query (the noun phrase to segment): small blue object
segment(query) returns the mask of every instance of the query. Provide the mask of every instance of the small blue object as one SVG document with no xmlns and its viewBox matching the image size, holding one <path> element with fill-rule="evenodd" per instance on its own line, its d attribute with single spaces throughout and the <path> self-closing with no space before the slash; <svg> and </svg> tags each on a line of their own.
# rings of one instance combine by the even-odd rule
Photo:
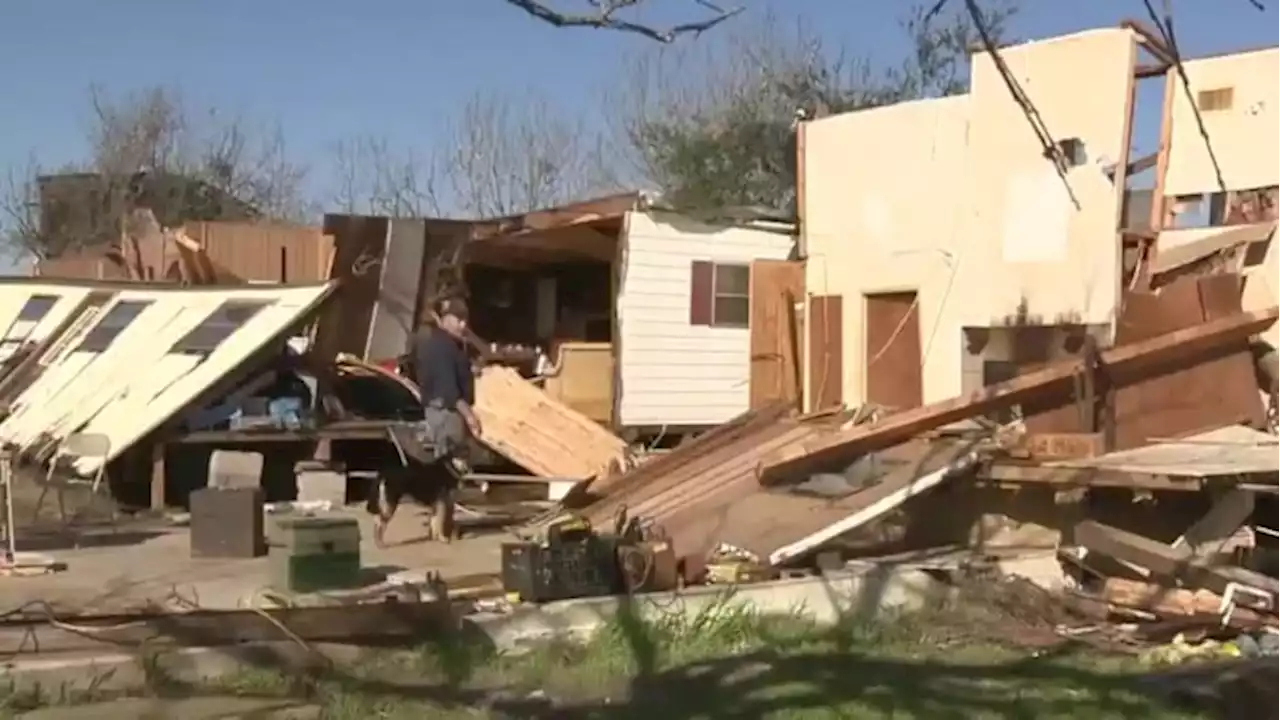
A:
<svg viewBox="0 0 1280 720">
<path fill-rule="evenodd" d="M 272 398 L 268 403 L 268 414 L 275 423 L 289 430 L 296 430 L 302 427 L 302 420 L 303 404 L 301 399 L 293 397 Z"/>
</svg>

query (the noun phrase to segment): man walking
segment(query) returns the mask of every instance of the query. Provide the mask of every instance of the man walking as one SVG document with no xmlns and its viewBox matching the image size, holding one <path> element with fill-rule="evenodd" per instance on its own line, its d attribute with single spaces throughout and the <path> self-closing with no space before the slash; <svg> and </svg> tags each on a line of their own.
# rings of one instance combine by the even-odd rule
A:
<svg viewBox="0 0 1280 720">
<path fill-rule="evenodd" d="M 421 489 L 433 498 L 432 535 L 435 540 L 449 541 L 452 537 L 453 496 L 459 476 L 458 453 L 465 448 L 468 437 L 479 437 L 482 429 L 474 411 L 474 380 L 470 360 L 465 348 L 468 311 L 464 300 L 453 298 L 437 302 L 430 323 L 414 338 L 412 362 L 423 405 L 423 421 L 408 433 L 399 428 L 392 430 L 394 440 L 404 456 L 406 466 L 403 473 L 393 473 L 400 481 L 424 485 Z M 383 483 L 386 497 L 381 505 L 374 540 L 381 546 L 386 528 L 395 512 L 404 489 L 391 476 Z"/>
</svg>

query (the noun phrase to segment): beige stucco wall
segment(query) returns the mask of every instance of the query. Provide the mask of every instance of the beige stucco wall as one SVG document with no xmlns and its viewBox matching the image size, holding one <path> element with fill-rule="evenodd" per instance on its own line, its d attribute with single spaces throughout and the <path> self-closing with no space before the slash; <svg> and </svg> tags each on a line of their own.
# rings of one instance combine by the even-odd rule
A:
<svg viewBox="0 0 1280 720">
<path fill-rule="evenodd" d="M 1129 31 L 1109 28 L 1005 49 L 1001 55 L 1056 139 L 1080 138 L 1086 161 L 1066 172 L 1071 196 L 1043 153 L 1034 131 L 987 55 L 975 56 L 969 96 L 917 102 L 821 119 L 806 125 L 803 148 L 803 238 L 808 260 L 806 278 L 810 295 L 834 294 L 843 296 L 844 402 L 857 405 L 866 398 L 863 367 L 878 350 L 864 347 L 865 293 L 910 290 L 918 291 L 925 403 L 955 396 L 962 388 L 962 326 L 998 325 L 1021 311 L 1044 322 L 1111 323 L 1120 294 L 1120 247 L 1115 235 L 1122 193 L 1103 172 L 1123 156 L 1136 46 Z M 1081 78 L 1088 78 L 1088 92 L 1081 92 Z"/>
<path fill-rule="evenodd" d="M 972 300 L 949 283 L 961 255 L 962 194 L 969 97 L 958 97 L 919 101 L 855 113 L 848 113 L 809 123 L 805 131 L 803 228 L 807 254 L 806 293 L 843 296 L 842 356 L 844 361 L 842 383 L 846 403 L 860 402 L 866 395 L 863 370 L 867 356 L 864 335 L 866 293 L 912 290 L 918 293 L 926 400 L 953 391 L 949 370 L 959 366 L 959 343 L 949 342 L 951 332 Z M 806 333 L 821 331 L 806 323 Z"/>
<path fill-rule="evenodd" d="M 1200 115 L 1212 144 L 1212 156 L 1216 158 L 1227 190 L 1239 190 L 1280 185 L 1280 67 L 1280 48 L 1186 61 L 1184 65 L 1193 97 L 1206 90 L 1232 88 L 1231 107 L 1218 110 L 1202 110 Z M 1209 150 L 1202 136 L 1191 101 L 1183 87 L 1175 81 L 1175 91 L 1171 111 L 1171 140 L 1165 186 L 1165 195 L 1190 195 L 1217 192 L 1221 189 Z"/>
</svg>

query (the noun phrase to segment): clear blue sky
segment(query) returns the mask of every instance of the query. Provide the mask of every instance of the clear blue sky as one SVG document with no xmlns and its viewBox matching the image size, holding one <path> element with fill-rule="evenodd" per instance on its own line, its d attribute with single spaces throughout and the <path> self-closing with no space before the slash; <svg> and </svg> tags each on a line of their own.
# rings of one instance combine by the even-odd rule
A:
<svg viewBox="0 0 1280 720">
<path fill-rule="evenodd" d="M 594 111 L 611 75 L 648 42 L 632 36 L 592 30 L 559 30 L 541 24 L 499 0 L 1 0 L 0 19 L 0 172 L 34 157 L 49 166 L 83 157 L 87 90 L 92 84 L 114 93 L 158 84 L 177 87 L 193 105 L 215 107 L 282 126 L 293 156 L 311 166 L 312 181 L 321 184 L 336 141 L 361 135 L 383 136 L 400 145 L 427 147 L 453 109 L 477 90 L 543 94 L 564 107 Z M 904 47 L 896 22 L 910 4 L 904 0 L 738 0 L 751 14 L 771 10 L 783 17 L 798 16 L 850 54 L 895 60 Z M 1188 57 L 1278 43 L 1277 0 L 1263 0 L 1269 9 L 1260 13 L 1246 0 L 1174 0 L 1180 45 Z M 1030 39 L 1116 23 L 1124 17 L 1144 17 L 1141 0 L 1023 0 L 1023 10 L 1012 30 L 1017 37 Z M 690 0 L 648 0 L 657 14 L 686 18 L 699 10 Z M 566 8 L 583 8 L 585 0 L 548 0 Z"/>
</svg>

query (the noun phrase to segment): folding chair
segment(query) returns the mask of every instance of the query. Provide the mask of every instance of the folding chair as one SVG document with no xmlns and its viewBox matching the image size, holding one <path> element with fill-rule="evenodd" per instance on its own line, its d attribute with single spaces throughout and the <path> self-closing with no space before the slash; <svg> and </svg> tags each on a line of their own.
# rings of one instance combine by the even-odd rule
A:
<svg viewBox="0 0 1280 720">
<path fill-rule="evenodd" d="M 73 433 L 65 438 L 49 461 L 49 468 L 42 483 L 42 490 L 35 504 L 32 517 L 33 521 L 38 521 L 40 510 L 49 491 L 53 490 L 56 494 L 61 522 L 66 524 L 68 520 L 65 507 L 64 491 L 69 488 L 78 487 L 90 487 L 90 504 L 98 498 L 99 489 L 103 480 L 106 476 L 106 459 L 109 455 L 111 447 L 110 437 L 96 433 Z M 80 478 L 59 462 L 65 460 L 72 460 L 95 458 L 100 460 L 92 478 Z"/>
</svg>

